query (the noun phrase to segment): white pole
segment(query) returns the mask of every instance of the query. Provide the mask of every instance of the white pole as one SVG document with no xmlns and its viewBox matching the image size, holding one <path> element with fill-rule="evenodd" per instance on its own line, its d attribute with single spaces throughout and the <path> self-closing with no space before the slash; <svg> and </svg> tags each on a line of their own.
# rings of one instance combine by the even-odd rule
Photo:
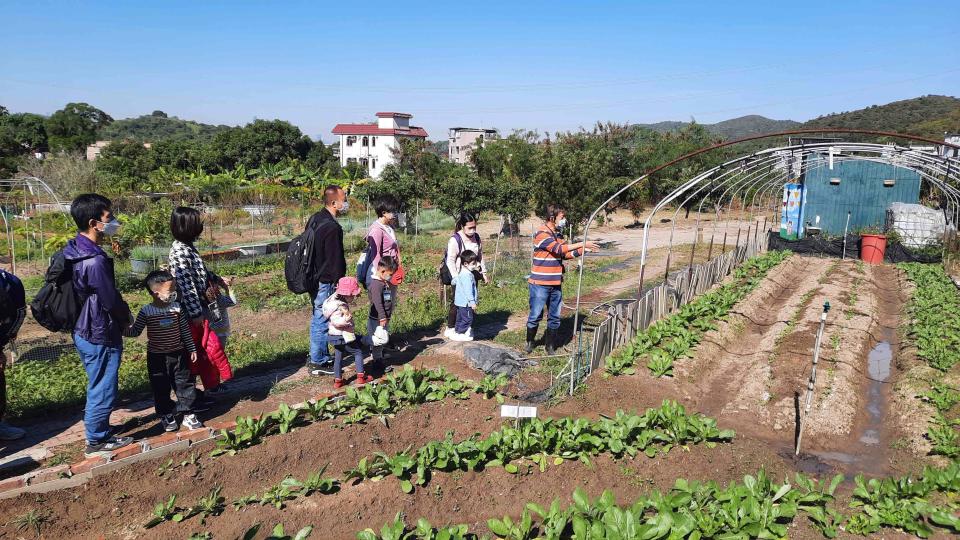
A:
<svg viewBox="0 0 960 540">
<path fill-rule="evenodd" d="M 812 370 L 807 389 L 805 400 L 805 406 L 803 414 L 799 420 L 799 424 L 795 455 L 799 455 L 803 430 L 804 422 L 810 411 L 816 380 L 816 374 L 821 342 L 827 316 L 830 309 L 830 302 L 825 302 L 823 306 L 823 311 L 821 315 L 819 328 L 816 336 L 812 366 Z"/>
<path fill-rule="evenodd" d="M 848 211 L 846 221 L 844 232 L 843 245 L 842 256 L 842 260 L 845 260 L 845 255 L 847 243 L 847 236 L 851 213 L 852 212 Z"/>
</svg>

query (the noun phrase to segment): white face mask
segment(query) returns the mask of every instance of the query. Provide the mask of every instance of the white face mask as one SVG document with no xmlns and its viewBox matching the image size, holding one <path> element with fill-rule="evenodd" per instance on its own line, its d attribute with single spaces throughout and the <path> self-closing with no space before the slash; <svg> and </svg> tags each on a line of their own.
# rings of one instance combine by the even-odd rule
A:
<svg viewBox="0 0 960 540">
<path fill-rule="evenodd" d="M 102 230 L 103 233 L 108 236 L 113 236 L 117 234 L 121 226 L 120 222 L 113 218 L 111 221 L 105 223 L 101 222 L 104 226 Z"/>
<path fill-rule="evenodd" d="M 568 224 L 566 217 L 563 217 L 556 221 L 556 224 L 557 228 L 561 229 L 565 228 Z"/>
<path fill-rule="evenodd" d="M 342 204 L 342 206 L 338 214 L 344 214 L 348 212 L 349 208 L 349 202 L 348 200 L 344 200 Z"/>
</svg>

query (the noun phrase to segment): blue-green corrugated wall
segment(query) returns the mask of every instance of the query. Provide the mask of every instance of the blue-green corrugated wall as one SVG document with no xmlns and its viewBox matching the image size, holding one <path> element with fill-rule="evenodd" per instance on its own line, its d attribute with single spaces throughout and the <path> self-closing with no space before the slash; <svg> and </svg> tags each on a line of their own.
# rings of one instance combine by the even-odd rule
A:
<svg viewBox="0 0 960 540">
<path fill-rule="evenodd" d="M 854 231 L 867 227 L 884 225 L 886 208 L 893 202 L 915 203 L 919 202 L 920 176 L 915 171 L 882 163 L 858 160 L 841 161 L 837 160 L 832 170 L 822 161 L 818 161 L 821 166 L 808 170 L 805 176 L 806 204 L 803 213 L 803 222 L 813 224 L 816 216 L 820 215 L 820 226 L 825 234 L 838 235 L 843 234 L 848 209 L 851 213 L 849 230 Z M 882 183 L 890 178 L 896 181 L 893 187 L 884 187 Z M 840 178 L 840 185 L 830 185 L 831 178 Z"/>
</svg>

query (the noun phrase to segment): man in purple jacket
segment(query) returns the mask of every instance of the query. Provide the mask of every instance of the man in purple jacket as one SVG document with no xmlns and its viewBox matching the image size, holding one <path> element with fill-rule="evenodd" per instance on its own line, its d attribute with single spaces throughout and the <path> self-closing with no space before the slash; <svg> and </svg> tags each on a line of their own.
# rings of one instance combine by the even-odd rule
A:
<svg viewBox="0 0 960 540">
<path fill-rule="evenodd" d="M 117 437 L 112 434 L 109 420 L 118 391 L 118 374 L 122 353 L 122 332 L 131 319 L 129 307 L 116 289 L 113 262 L 99 245 L 105 235 L 116 235 L 120 225 L 111 212 L 111 200 L 96 194 L 85 194 L 77 197 L 71 205 L 71 214 L 79 230 L 75 239 L 69 241 L 63 251 L 65 260 L 72 265 L 74 289 L 81 302 L 81 309 L 74 330 L 74 342 L 88 377 L 88 381 L 84 421 L 87 444 L 84 454 L 89 457 L 106 454 L 133 442 L 132 437 Z"/>
</svg>

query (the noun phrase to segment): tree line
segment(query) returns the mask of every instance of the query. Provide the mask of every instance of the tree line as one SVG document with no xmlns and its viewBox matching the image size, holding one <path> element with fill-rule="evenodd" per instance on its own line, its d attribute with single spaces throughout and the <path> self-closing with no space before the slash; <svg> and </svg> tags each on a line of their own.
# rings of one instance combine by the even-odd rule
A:
<svg viewBox="0 0 960 540">
<path fill-rule="evenodd" d="M 161 110 L 135 120 L 133 131 L 141 136 L 112 141 L 92 163 L 81 158 L 86 146 L 106 135 L 132 132 L 130 123 L 119 130 L 109 114 L 86 103 L 70 103 L 48 117 L 30 113 L 11 113 L 0 107 L 0 176 L 27 174 L 43 177 L 65 197 L 80 191 L 95 190 L 109 194 L 173 192 L 186 188 L 215 195 L 239 184 L 318 188 L 327 183 L 353 184 L 352 195 L 363 201 L 389 192 L 407 206 L 420 199 L 452 215 L 464 210 L 476 213 L 493 212 L 517 222 L 548 202 L 561 201 L 574 221 L 582 220 L 600 203 L 630 179 L 663 162 L 720 140 L 700 125 L 693 122 L 674 132 L 659 133 L 643 127 L 608 123 L 569 132 L 547 133 L 518 130 L 500 139 L 487 141 L 473 151 L 469 165 L 454 164 L 443 158 L 430 141 L 404 140 L 395 153 L 396 163 L 387 167 L 378 181 L 364 181 L 365 173 L 358 165 L 342 170 L 331 148 L 303 134 L 297 126 L 282 120 L 255 120 L 241 127 L 207 126 L 168 118 Z M 644 205 L 670 191 L 682 177 L 722 159 L 712 155 L 668 170 L 616 200 L 607 210 L 628 206 L 638 215 Z M 144 144 L 145 134 L 165 130 L 170 136 Z M 47 160 L 32 159 L 34 152 L 49 152 Z"/>
</svg>

